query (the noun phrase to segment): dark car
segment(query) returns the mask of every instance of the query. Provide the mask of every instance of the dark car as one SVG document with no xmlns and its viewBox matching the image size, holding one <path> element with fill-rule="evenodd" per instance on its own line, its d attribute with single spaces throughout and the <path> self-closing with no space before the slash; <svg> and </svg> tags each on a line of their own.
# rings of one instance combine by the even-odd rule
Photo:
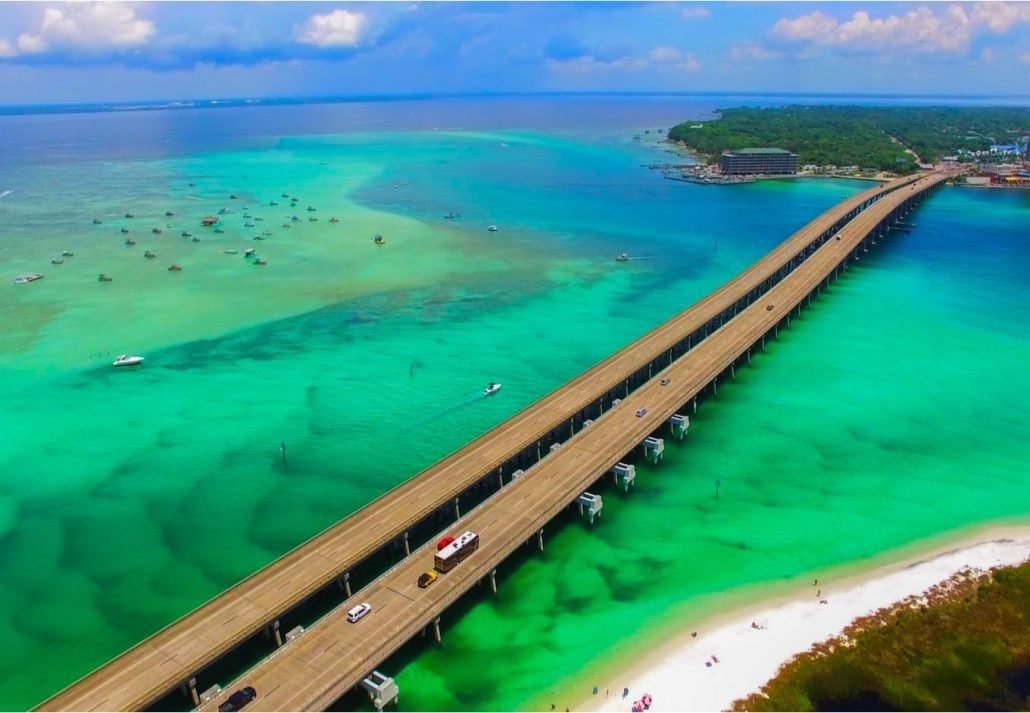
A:
<svg viewBox="0 0 1030 713">
<path fill-rule="evenodd" d="M 235 692 L 223 703 L 218 708 L 219 713 L 230 713 L 240 710 L 255 699 L 257 694 L 254 688 L 247 686 Z"/>
</svg>

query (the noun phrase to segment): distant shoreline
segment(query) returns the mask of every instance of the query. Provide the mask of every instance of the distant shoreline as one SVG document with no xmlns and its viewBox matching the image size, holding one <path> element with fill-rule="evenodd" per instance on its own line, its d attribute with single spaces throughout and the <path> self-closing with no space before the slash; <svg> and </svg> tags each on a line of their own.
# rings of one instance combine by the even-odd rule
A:
<svg viewBox="0 0 1030 713">
<path fill-rule="evenodd" d="M 913 545 L 863 563 L 811 573 L 812 580 L 795 581 L 788 590 L 762 595 L 746 604 L 732 592 L 726 597 L 739 605 L 687 623 L 682 620 L 651 648 L 634 648 L 618 656 L 619 662 L 606 662 L 597 677 L 599 694 L 593 695 L 583 686 L 574 698 L 573 711 L 626 711 L 646 692 L 655 697 L 651 711 L 686 710 L 725 710 L 735 701 L 759 690 L 790 659 L 843 630 L 854 620 L 911 595 L 917 595 L 967 567 L 982 569 L 1025 561 L 1030 555 L 1030 522 L 988 525 Z M 623 686 L 630 689 L 628 698 L 622 699 Z"/>
</svg>

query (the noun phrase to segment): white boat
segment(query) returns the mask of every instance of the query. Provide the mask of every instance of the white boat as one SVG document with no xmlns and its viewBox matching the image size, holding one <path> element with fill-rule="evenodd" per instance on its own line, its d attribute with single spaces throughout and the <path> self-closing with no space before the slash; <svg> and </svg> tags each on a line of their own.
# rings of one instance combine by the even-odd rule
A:
<svg viewBox="0 0 1030 713">
<path fill-rule="evenodd" d="M 488 231 L 493 232 L 497 232 L 499 228 L 495 225 L 489 225 L 487 229 Z"/>
<path fill-rule="evenodd" d="M 629 260 L 630 259 L 628 254 L 626 253 L 621 253 L 615 257 L 615 261 L 620 262 L 624 262 Z"/>
<path fill-rule="evenodd" d="M 144 357 L 140 356 L 131 356 L 122 354 L 113 361 L 113 366 L 118 367 L 139 365 L 144 361 Z"/>
<path fill-rule="evenodd" d="M 493 394 L 497 392 L 502 388 L 502 384 L 493 382 L 490 382 L 487 387 L 485 387 L 483 391 L 485 397 Z"/>
<path fill-rule="evenodd" d="M 24 284 L 41 279 L 45 275 L 38 273 L 28 273 L 30 274 L 21 275 L 13 279 L 13 284 Z"/>
</svg>

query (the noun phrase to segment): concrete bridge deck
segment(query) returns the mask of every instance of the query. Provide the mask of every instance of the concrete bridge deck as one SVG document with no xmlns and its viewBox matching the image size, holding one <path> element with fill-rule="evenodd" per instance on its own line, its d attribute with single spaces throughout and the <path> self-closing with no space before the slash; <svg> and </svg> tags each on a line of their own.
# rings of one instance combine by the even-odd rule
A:
<svg viewBox="0 0 1030 713">
<path fill-rule="evenodd" d="M 213 711 L 229 692 L 247 684 L 260 692 L 257 707 L 264 710 L 322 710 L 361 681 L 370 671 L 417 634 L 520 547 L 652 433 L 661 429 L 669 418 L 785 320 L 854 254 L 868 234 L 911 194 L 907 190 L 874 205 L 854 219 L 840 232 L 841 240 L 831 240 L 762 298 L 592 424 L 571 438 L 564 446 L 448 529 L 453 532 L 472 530 L 480 534 L 480 550 L 427 589 L 419 589 L 415 583 L 420 573 L 432 569 L 435 547 L 429 542 L 309 629 L 299 639 L 281 648 L 241 678 L 222 695 L 201 708 Z M 346 622 L 346 609 L 361 600 L 372 603 L 374 612 L 356 625 Z M 919 180 L 913 191 L 932 187 L 947 177 L 936 174 Z M 634 415 L 640 407 L 648 409 L 644 418 Z"/>
<path fill-rule="evenodd" d="M 908 194 L 919 177 L 909 177 L 859 193 L 818 217 L 723 287 L 485 434 L 218 596 L 43 703 L 41 710 L 132 710 L 144 708 L 366 558 L 495 471 L 547 433 L 570 421 L 576 414 L 662 356 L 683 339 L 729 309 L 743 308 L 742 301 L 757 296 L 776 275 L 793 267 L 810 244 L 859 211 L 895 192 Z"/>
</svg>

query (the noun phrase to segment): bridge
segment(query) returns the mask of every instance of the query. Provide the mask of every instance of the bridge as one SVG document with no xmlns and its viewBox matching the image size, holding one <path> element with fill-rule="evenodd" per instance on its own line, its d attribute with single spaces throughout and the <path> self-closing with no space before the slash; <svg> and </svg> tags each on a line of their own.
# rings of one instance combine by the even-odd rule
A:
<svg viewBox="0 0 1030 713">
<path fill-rule="evenodd" d="M 145 708 L 180 686 L 193 705 L 215 708 L 226 694 L 199 695 L 213 683 L 210 666 L 264 629 L 277 647 L 232 686 L 252 685 L 258 690 L 261 709 L 323 709 L 356 685 L 402 645 L 430 625 L 439 636 L 439 615 L 479 581 L 488 579 L 495 586 L 495 568 L 517 548 L 532 540 L 543 548 L 543 527 L 679 412 L 730 373 L 815 294 L 951 175 L 939 173 L 904 178 L 860 193 L 824 213 L 721 288 L 490 431 L 42 703 L 40 710 L 133 710 Z M 416 587 L 418 574 L 432 568 L 433 541 L 443 522 L 447 531 L 475 530 L 482 540 L 479 551 L 426 590 Z M 283 642 L 279 622 L 308 599 L 339 587 L 339 605 L 291 641 Z M 399 560 L 352 597 L 351 572 L 371 558 L 388 556 L 395 545 Z M 345 611 L 359 600 L 373 603 L 374 612 L 357 626 L 345 622 Z M 475 505 L 462 516 L 462 505 Z"/>
</svg>

